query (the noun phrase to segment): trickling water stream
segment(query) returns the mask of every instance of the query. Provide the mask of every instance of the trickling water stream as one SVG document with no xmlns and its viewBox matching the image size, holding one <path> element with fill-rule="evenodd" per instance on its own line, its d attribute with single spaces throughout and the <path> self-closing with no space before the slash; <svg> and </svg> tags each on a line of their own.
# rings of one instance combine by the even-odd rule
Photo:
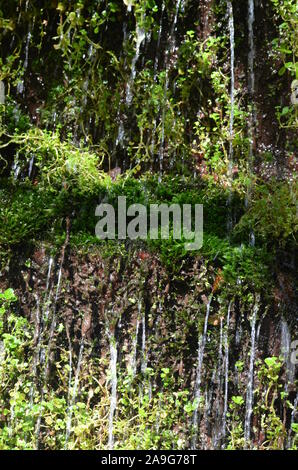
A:
<svg viewBox="0 0 298 470">
<path fill-rule="evenodd" d="M 167 104 L 167 98 L 169 86 L 169 71 L 171 64 L 173 55 L 175 51 L 176 45 L 176 31 L 179 12 L 181 0 L 176 0 L 176 8 L 174 17 L 168 41 L 168 49 L 165 60 L 165 72 L 164 95 L 164 101 L 161 113 L 161 135 L 159 151 L 159 180 L 160 182 L 163 172 L 164 159 L 165 143 L 165 120 Z"/>
<path fill-rule="evenodd" d="M 256 327 L 257 317 L 259 309 L 259 297 L 256 297 L 251 320 L 251 345 L 250 350 L 249 365 L 248 378 L 246 398 L 246 408 L 244 430 L 244 437 L 246 446 L 250 447 L 249 446 L 251 431 L 251 420 L 253 409 L 254 380 L 254 370 L 256 347 L 255 349 L 256 337 Z"/>
<path fill-rule="evenodd" d="M 235 94 L 235 39 L 233 8 L 232 3 L 228 0 L 227 4 L 229 19 L 228 23 L 229 25 L 230 49 L 230 81 L 231 79 L 230 88 L 230 111 L 229 134 L 229 153 L 228 172 L 228 176 L 230 180 L 233 178 L 233 148 L 234 126 L 234 116 Z M 232 194 L 231 189 L 230 191 L 227 203 L 228 205 L 228 218 L 227 227 L 228 235 L 231 231 L 233 226 L 233 217 L 231 207 L 232 198 Z"/>
<path fill-rule="evenodd" d="M 0 105 L 4 105 L 5 103 L 5 86 L 3 81 L 1 79 L 0 84 Z"/>
<path fill-rule="evenodd" d="M 49 333 L 49 337 L 47 351 L 45 369 L 45 377 L 47 381 L 49 371 L 50 359 L 50 355 L 52 343 L 53 336 L 55 331 L 57 319 L 56 312 L 57 303 L 60 292 L 61 283 L 62 275 L 62 265 L 61 263 L 59 269 L 58 274 L 58 278 L 57 282 L 56 289 L 53 306 L 52 311 L 52 320 Z"/>
<path fill-rule="evenodd" d="M 33 361 L 32 374 L 32 383 L 30 389 L 30 402 L 31 408 L 32 408 L 34 400 L 34 392 L 36 383 L 37 375 L 37 367 L 39 362 L 40 356 L 40 352 L 41 330 L 40 307 L 39 295 L 35 295 L 36 300 L 35 323 L 35 329 L 34 336 L 35 348 Z"/>
<path fill-rule="evenodd" d="M 224 341 L 225 357 L 224 368 L 225 372 L 224 391 L 224 402 L 223 413 L 222 426 L 222 430 L 221 434 L 223 440 L 224 439 L 226 434 L 226 420 L 228 408 L 228 397 L 229 375 L 229 335 L 230 317 L 232 302 L 230 302 L 228 308 L 226 326 Z"/>
<path fill-rule="evenodd" d="M 142 342 L 141 361 L 141 370 L 144 375 L 146 370 L 147 365 L 147 361 L 146 356 L 147 356 L 146 349 L 146 322 L 145 315 L 143 312 L 142 321 Z"/>
<path fill-rule="evenodd" d="M 222 413 L 221 405 L 222 385 L 223 365 L 224 367 L 223 358 L 223 317 L 220 317 L 219 345 L 218 350 L 216 371 L 217 375 L 216 380 L 216 388 L 217 392 L 215 401 L 214 405 L 215 413 L 217 421 L 220 421 L 221 411 Z M 212 433 L 212 443 L 214 449 L 218 449 L 221 437 L 221 430 L 219 424 L 214 426 Z"/>
<path fill-rule="evenodd" d="M 283 318 L 281 321 L 281 355 L 284 359 L 286 367 L 286 377 L 285 390 L 287 393 L 289 384 L 294 383 L 295 375 L 295 364 L 292 363 L 291 358 L 291 343 L 292 341 L 289 327 L 287 321 Z"/>
<path fill-rule="evenodd" d="M 250 98 L 250 106 L 248 124 L 249 149 L 248 158 L 248 163 L 249 171 L 253 172 L 254 156 L 255 123 L 256 119 L 255 110 L 255 66 L 254 68 L 255 54 L 254 27 L 255 17 L 254 0 L 248 0 L 248 39 L 249 43 L 248 62 L 248 90 Z M 254 230 L 250 230 L 249 238 L 249 242 L 252 247 L 255 246 L 255 235 L 253 231 Z M 246 198 L 246 206 L 248 207 L 250 203 L 251 195 L 251 187 L 248 187 L 248 190 Z"/>
<path fill-rule="evenodd" d="M 198 352 L 196 373 L 195 386 L 195 393 L 194 395 L 196 403 L 196 408 L 193 414 L 192 423 L 193 428 L 192 449 L 196 449 L 197 447 L 198 432 L 199 418 L 199 414 L 201 394 L 202 370 L 204 354 L 207 336 L 208 322 L 212 298 L 212 294 L 208 301 L 206 309 L 206 314 L 204 322 L 203 333 L 199 335 L 198 348 Z"/>
<path fill-rule="evenodd" d="M 114 437 L 113 433 L 114 423 L 114 416 L 116 411 L 117 405 L 117 345 L 116 338 L 109 333 L 110 351 L 110 381 L 111 385 L 110 404 L 109 416 L 108 433 L 108 449 L 113 449 L 114 445 Z"/>
<path fill-rule="evenodd" d="M 129 106 L 131 105 L 133 97 L 133 93 L 132 89 L 133 85 L 136 75 L 136 65 L 139 58 L 141 46 L 146 36 L 145 31 L 144 29 L 137 24 L 136 27 L 136 47 L 135 54 L 132 61 L 130 78 L 127 84 L 126 91 L 126 105 Z"/>
</svg>

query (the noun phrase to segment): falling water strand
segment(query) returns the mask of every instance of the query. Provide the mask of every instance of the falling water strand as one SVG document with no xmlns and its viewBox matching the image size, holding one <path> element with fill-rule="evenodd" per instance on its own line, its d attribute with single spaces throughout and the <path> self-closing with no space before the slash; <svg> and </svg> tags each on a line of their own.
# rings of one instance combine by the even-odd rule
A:
<svg viewBox="0 0 298 470">
<path fill-rule="evenodd" d="M 176 8 L 174 18 L 171 29 L 169 41 L 169 46 L 167 54 L 165 61 L 166 62 L 165 69 L 165 74 L 164 97 L 164 101 L 162 110 L 161 123 L 161 138 L 159 152 L 159 180 L 160 182 L 162 177 L 163 171 L 164 161 L 165 139 L 165 124 L 166 110 L 167 96 L 169 85 L 169 68 L 172 56 L 175 50 L 176 42 L 176 31 L 179 12 L 181 0 L 176 0 Z"/>
<path fill-rule="evenodd" d="M 127 7 L 127 11 L 130 12 L 132 11 L 132 7 L 134 2 L 132 1 L 134 0 L 124 0 L 124 2 Z"/>
<path fill-rule="evenodd" d="M 123 100 L 124 99 L 120 99 L 119 101 L 117 113 L 117 122 L 119 122 L 117 136 L 116 138 L 114 152 L 116 149 L 118 145 L 123 150 L 125 137 L 124 117 L 121 113 L 121 104 Z M 127 25 L 128 24 L 124 23 L 123 28 L 123 47 L 124 47 L 127 37 Z M 126 54 L 124 60 L 124 66 L 126 63 Z M 118 163 L 116 160 L 116 165 L 117 167 Z M 120 58 L 122 56 L 122 52 L 121 50 L 121 54 Z"/>
<path fill-rule="evenodd" d="M 53 262 L 53 257 L 50 257 L 49 260 L 49 262 L 47 276 L 46 287 L 46 291 L 48 291 L 51 275 L 51 273 Z"/>
<path fill-rule="evenodd" d="M 34 399 L 34 392 L 35 386 L 37 379 L 37 368 L 39 360 L 40 351 L 41 333 L 40 309 L 40 303 L 38 295 L 36 293 L 35 298 L 36 302 L 35 321 L 34 344 L 35 344 L 33 360 L 32 369 L 32 381 L 30 389 L 29 399 L 30 403 L 30 411 L 33 405 Z"/>
<path fill-rule="evenodd" d="M 157 72 L 159 60 L 159 52 L 161 40 L 163 24 L 163 17 L 165 8 L 165 4 L 163 0 L 160 20 L 159 29 L 157 43 L 154 65 L 154 81 L 156 81 L 157 76 Z"/>
<path fill-rule="evenodd" d="M 136 29 L 136 47 L 135 54 L 132 61 L 130 78 L 127 84 L 126 93 L 126 106 L 130 106 L 132 101 L 133 95 L 132 89 L 136 75 L 136 66 L 140 53 L 140 48 L 145 38 L 145 30 L 142 28 L 137 24 Z"/>
<path fill-rule="evenodd" d="M 224 405 L 223 414 L 222 427 L 221 438 L 224 439 L 226 434 L 226 421 L 228 406 L 228 382 L 229 376 L 228 378 L 229 372 L 229 335 L 230 315 L 232 302 L 230 302 L 228 307 L 227 320 L 226 328 L 224 337 L 225 359 L 225 380 L 224 385 L 225 383 L 224 390 Z"/>
<path fill-rule="evenodd" d="M 159 55 L 160 45 L 162 33 L 163 21 L 163 17 L 165 6 L 165 4 L 163 0 L 162 7 L 160 21 L 158 36 L 157 45 L 154 64 L 154 81 L 156 82 L 157 78 L 157 74 L 159 59 Z M 155 116 L 154 120 L 152 132 L 151 143 L 151 154 L 152 158 L 151 162 L 153 162 L 154 158 L 155 148 L 155 136 L 157 124 L 157 119 Z"/>
<path fill-rule="evenodd" d="M 197 445 L 197 439 L 199 419 L 199 414 L 198 412 L 200 404 L 201 392 L 201 378 L 204 352 L 206 341 L 207 335 L 208 323 L 210 308 L 212 297 L 211 295 L 207 305 L 206 314 L 204 324 L 204 328 L 203 333 L 199 336 L 198 347 L 197 367 L 196 371 L 195 392 L 196 409 L 194 410 L 192 422 L 193 430 L 192 449 L 196 449 Z"/>
<path fill-rule="evenodd" d="M 49 369 L 50 359 L 49 361 L 50 355 L 51 345 L 55 330 L 56 326 L 56 311 L 57 303 L 60 291 L 61 282 L 62 276 L 62 263 L 61 263 L 59 268 L 58 277 L 55 296 L 54 300 L 52 320 L 49 335 L 49 337 L 47 355 L 45 370 L 45 378 L 47 379 L 49 371 Z"/>
<path fill-rule="evenodd" d="M 30 23 L 28 29 L 28 30 L 25 47 L 25 57 L 23 67 L 24 73 L 25 73 L 28 67 L 29 61 L 29 49 L 31 37 L 31 28 Z M 25 87 L 24 84 L 24 79 L 23 79 L 17 83 L 17 92 L 22 95 L 24 94 Z"/>
<path fill-rule="evenodd" d="M 66 235 L 64 243 L 62 247 L 60 264 L 57 283 L 56 290 L 52 312 L 52 321 L 50 329 L 49 337 L 46 356 L 44 371 L 42 381 L 43 379 L 43 383 L 41 393 L 40 402 L 42 402 L 47 389 L 48 376 L 49 372 L 50 358 L 51 347 L 55 329 L 56 327 L 57 303 L 60 292 L 62 275 L 62 268 L 64 263 L 65 257 L 65 253 L 69 242 L 70 230 L 70 220 L 67 216 L 66 221 Z M 36 449 L 40 448 L 39 447 L 40 433 L 42 410 L 42 406 L 37 419 L 35 430 L 36 440 Z M 50 258 L 48 271 L 47 282 L 47 288 L 48 288 L 50 277 L 52 265 L 52 258 Z M 44 314 L 47 320 L 48 311 Z"/>
<path fill-rule="evenodd" d="M 46 292 L 45 299 L 43 307 L 43 323 L 48 320 L 51 304 L 51 300 L 53 291 L 53 287 L 50 283 L 51 279 L 51 273 L 53 264 L 53 260 L 54 261 L 52 257 L 50 257 L 49 261 L 47 277 L 46 286 Z"/>
<path fill-rule="evenodd" d="M 223 358 L 223 347 L 222 349 L 223 341 L 223 319 L 221 316 L 220 321 L 220 325 L 219 346 L 218 350 L 217 369 L 217 376 L 216 380 L 217 384 L 216 385 L 217 393 L 215 403 L 215 409 L 216 421 L 219 421 L 219 417 L 221 413 L 220 401 L 221 395 L 222 380 Z M 214 449 L 217 449 L 220 438 L 220 429 L 218 429 L 218 426 L 213 426 L 213 445 Z"/>
<path fill-rule="evenodd" d="M 5 86 L 3 81 L 1 79 L 0 81 L 0 105 L 5 105 Z"/>
<path fill-rule="evenodd" d="M 260 338 L 260 332 L 262 324 L 262 320 L 260 317 L 258 327 L 256 333 L 256 341 L 258 347 L 259 336 Z"/>
<path fill-rule="evenodd" d="M 122 148 L 123 148 L 123 145 L 125 136 L 125 132 L 123 120 L 120 117 L 120 119 L 117 136 L 116 141 L 116 147 L 119 146 Z M 119 112 L 119 117 L 120 115 L 120 110 Z"/>
<path fill-rule="evenodd" d="M 137 318 L 135 336 L 133 342 L 133 346 L 132 355 L 130 363 L 131 371 L 132 371 L 132 375 L 133 379 L 136 375 L 137 365 L 137 349 L 138 341 L 139 327 L 140 321 L 139 323 L 139 318 Z"/>
<path fill-rule="evenodd" d="M 42 344 L 44 333 L 44 327 L 46 320 L 47 322 L 49 312 L 51 295 L 52 293 L 52 289 L 50 285 L 52 268 L 53 264 L 53 257 L 50 257 L 49 260 L 47 273 L 46 286 L 46 293 L 43 307 L 43 311 L 41 319 L 40 328 L 39 335 L 40 333 L 40 345 L 41 343 L 40 352 L 40 365 L 44 364 L 45 360 L 45 350 L 43 346 L 42 348 Z M 39 444 L 39 439 L 41 422 L 41 418 L 42 408 L 41 408 L 38 415 L 35 429 L 36 439 L 36 447 L 38 450 Z M 46 385 L 45 374 L 42 374 L 42 381 L 43 379 L 41 390 L 40 402 L 42 402 L 44 396 L 45 390 Z"/>
<path fill-rule="evenodd" d="M 228 176 L 231 186 L 232 186 L 232 179 L 233 157 L 233 150 L 234 116 L 235 90 L 235 78 L 234 74 L 235 62 L 235 49 L 234 28 L 234 24 L 233 9 L 231 1 L 228 1 L 227 4 L 228 8 L 229 22 L 230 50 L 230 73 L 231 77 L 230 94 L 230 105 L 231 109 L 230 113 L 229 134 L 229 153 L 228 172 Z M 233 223 L 233 219 L 231 211 L 232 195 L 232 187 L 230 189 L 228 200 L 228 219 L 227 228 L 229 234 L 232 229 Z"/>
<path fill-rule="evenodd" d="M 252 97 L 254 96 L 255 85 L 254 66 L 255 53 L 254 36 L 254 23 L 255 19 L 254 8 L 254 0 L 248 0 L 248 29 L 249 43 L 248 66 L 248 70 L 249 74 L 248 81 L 249 92 Z"/>
<path fill-rule="evenodd" d="M 51 348 L 51 345 L 55 330 L 56 326 L 57 317 L 57 304 L 60 292 L 62 276 L 62 269 L 64 264 L 66 248 L 67 248 L 69 242 L 70 230 L 70 220 L 68 217 L 66 220 L 66 235 L 64 243 L 62 247 L 61 253 L 61 257 L 57 283 L 56 290 L 53 307 L 52 319 L 49 336 L 46 365 L 45 368 L 45 379 L 47 379 L 49 371 L 49 365 L 50 361 L 49 360 Z"/>
<path fill-rule="evenodd" d="M 34 155 L 33 155 L 30 160 L 29 162 L 28 177 L 29 179 L 31 176 L 34 162 Z"/>
<path fill-rule="evenodd" d="M 222 373 L 223 354 L 222 346 L 223 342 L 223 319 L 221 316 L 220 321 L 220 340 L 219 344 L 218 361 L 218 384 L 219 388 L 221 387 Z"/>
<path fill-rule="evenodd" d="M 143 312 L 142 319 L 142 346 L 141 365 L 141 371 L 144 375 L 145 374 L 147 366 L 146 351 L 146 323 L 145 312 Z"/>
<path fill-rule="evenodd" d="M 256 325 L 257 317 L 259 306 L 259 297 L 257 297 L 254 305 L 251 323 L 251 347 L 250 354 L 249 371 L 247 388 L 246 399 L 246 409 L 245 418 L 244 431 L 245 445 L 248 446 L 250 440 L 251 426 L 251 419 L 253 408 L 254 379 L 254 369 L 255 355 Z"/>
<path fill-rule="evenodd" d="M 228 1 L 229 21 L 230 43 L 230 72 L 231 76 L 230 95 L 230 104 L 231 108 L 229 128 L 230 136 L 229 156 L 230 164 L 232 164 L 233 160 L 233 138 L 234 116 L 235 90 L 235 74 L 234 70 L 235 64 L 235 49 L 234 28 L 234 24 L 233 9 L 231 1 Z"/>
<path fill-rule="evenodd" d="M 110 347 L 110 374 L 111 386 L 110 407 L 109 416 L 108 439 L 108 450 L 112 450 L 114 446 L 114 438 L 113 429 L 114 417 L 117 405 L 117 345 L 116 338 L 109 333 Z"/>
<path fill-rule="evenodd" d="M 210 421 L 212 414 L 212 408 L 213 396 L 217 389 L 217 377 L 218 373 L 217 368 L 214 368 L 212 374 L 210 382 L 209 381 L 208 399 L 206 400 L 204 408 L 207 408 L 207 413 L 206 411 L 205 416 L 207 421 L 205 422 L 210 422 Z M 213 432 L 215 429 L 215 427 L 213 427 L 212 434 L 212 442 L 213 444 L 216 439 L 216 432 Z M 208 442 L 208 449 L 210 446 L 210 442 Z"/>
<path fill-rule="evenodd" d="M 13 177 L 15 181 L 17 180 L 20 173 L 21 169 L 19 161 L 19 154 L 20 153 L 16 152 L 14 160 L 12 165 Z"/>
<path fill-rule="evenodd" d="M 69 344 L 69 371 L 68 386 L 68 390 L 67 401 L 69 405 L 71 398 L 71 391 L 72 373 L 72 344 L 69 336 L 68 340 Z"/>
<path fill-rule="evenodd" d="M 204 423 L 208 423 L 208 419 L 210 410 L 210 392 L 208 391 L 208 387 L 207 385 L 204 394 Z M 207 444 L 206 433 L 204 433 L 203 436 L 202 448 L 205 450 L 207 449 Z"/>
<path fill-rule="evenodd" d="M 52 291 L 50 287 L 51 275 L 53 263 L 53 258 L 52 255 L 49 259 L 48 266 L 46 284 L 45 298 L 44 299 L 42 311 L 42 315 L 40 321 L 40 343 L 42 343 L 42 339 L 44 331 L 44 324 L 48 317 L 50 302 Z M 41 348 L 40 355 L 44 352 Z"/>
<path fill-rule="evenodd" d="M 43 383 L 40 400 L 42 402 L 47 389 L 47 384 L 49 372 L 50 358 L 51 345 L 56 325 L 56 308 L 57 300 L 59 295 L 62 273 L 62 265 L 61 263 L 59 270 L 58 278 L 54 303 L 53 308 L 53 316 L 51 325 L 50 330 L 48 343 L 47 347 L 47 351 L 45 365 L 43 377 Z M 38 417 L 36 425 L 36 447 L 38 450 L 39 446 L 40 429 L 41 423 L 41 415 L 42 411 L 41 409 Z M 48 315 L 48 312 L 45 314 Z"/>
<path fill-rule="evenodd" d="M 248 123 L 249 145 L 249 159 L 248 163 L 249 171 L 252 172 L 253 168 L 253 145 L 254 137 L 255 115 L 254 103 L 255 85 L 255 80 L 254 63 L 255 55 L 254 32 L 254 23 L 255 19 L 254 6 L 254 0 L 248 0 L 248 36 L 249 42 L 248 65 L 248 89 L 251 102 Z M 255 246 L 255 236 L 253 230 L 250 230 L 249 238 L 249 242 L 251 246 Z M 250 203 L 251 194 L 251 187 L 249 187 L 247 193 L 245 203 L 247 207 Z"/>
<path fill-rule="evenodd" d="M 240 317 L 238 322 L 237 322 L 235 338 L 235 345 L 238 347 L 240 344 L 242 336 L 243 329 L 242 326 L 241 319 Z"/>
<path fill-rule="evenodd" d="M 289 328 L 287 321 L 283 318 L 281 321 L 281 355 L 284 360 L 286 368 L 286 372 L 285 391 L 286 393 L 288 390 L 288 385 L 294 382 L 295 376 L 295 365 L 291 361 L 291 336 Z"/>
<path fill-rule="evenodd" d="M 73 411 L 74 404 L 75 404 L 78 391 L 79 382 L 79 378 L 81 367 L 83 357 L 84 345 L 84 340 L 82 339 L 80 347 L 78 361 L 76 370 L 75 375 L 74 385 L 69 404 L 67 413 L 66 426 L 65 444 L 65 448 L 67 448 L 70 435 L 71 431 L 71 427 Z"/>
<path fill-rule="evenodd" d="M 142 358 L 141 369 L 142 373 L 145 373 L 147 365 L 146 364 L 146 329 L 145 320 L 145 316 L 143 316 L 142 321 Z"/>
<path fill-rule="evenodd" d="M 176 0 L 176 7 L 174 19 L 171 30 L 171 34 L 170 39 L 172 51 L 174 49 L 175 45 L 175 34 L 177 25 L 178 17 L 181 1 L 182 0 Z"/>
<path fill-rule="evenodd" d="M 25 53 L 24 70 L 25 71 L 26 71 L 28 67 L 29 57 L 29 48 L 31 37 L 31 32 L 29 28 L 26 41 Z"/>
<path fill-rule="evenodd" d="M 162 120 L 161 139 L 159 153 L 159 181 L 160 183 L 162 177 L 163 171 L 164 152 L 165 142 L 165 102 L 163 106 L 162 116 Z M 165 87 L 165 91 L 164 96 L 166 101 L 167 92 L 169 83 L 168 75 L 166 76 Z"/>
</svg>

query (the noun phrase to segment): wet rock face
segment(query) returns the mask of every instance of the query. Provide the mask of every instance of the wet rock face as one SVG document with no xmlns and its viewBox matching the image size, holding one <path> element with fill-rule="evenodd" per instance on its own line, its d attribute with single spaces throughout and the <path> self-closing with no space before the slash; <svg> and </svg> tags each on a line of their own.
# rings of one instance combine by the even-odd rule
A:
<svg viewBox="0 0 298 470">
<path fill-rule="evenodd" d="M 295 278 L 296 254 L 284 243 L 251 231 L 232 243 L 230 235 L 245 210 L 250 214 L 253 190 L 250 179 L 264 190 L 267 182 L 287 182 L 291 195 L 296 165 L 293 131 L 277 121 L 276 105 L 288 113 L 291 88 L 290 73 L 278 74 L 284 59 L 273 51 L 272 41 L 279 36 L 279 20 L 273 14 L 271 1 L 248 1 L 180 0 L 145 2 L 144 10 L 135 8 L 141 2 L 94 2 L 72 11 L 72 2 L 53 2 L 42 11 L 31 2 L 3 2 L 3 18 L 15 18 L 0 30 L 0 48 L 10 60 L 19 46 L 20 54 L 11 65 L 11 81 L 0 81 L 0 106 L 11 100 L 3 115 L 5 169 L 0 168 L 13 209 L 8 218 L 0 206 L 1 222 L 11 220 L 11 236 L 21 225 L 27 235 L 10 242 L 4 229 L 4 252 L 0 246 L 0 259 L 10 259 L 0 267 L 0 293 L 10 286 L 19 300 L 6 302 L 0 325 L 0 375 L 5 385 L 0 394 L 0 436 L 6 434 L 8 448 L 114 448 L 289 449 L 295 444 L 293 424 L 297 421 L 296 349 L 298 334 Z M 112 194 L 128 181 L 128 195 L 134 196 L 135 181 L 156 173 L 156 185 L 170 177 L 170 186 L 141 187 L 147 201 L 155 191 L 161 197 L 184 200 L 184 184 L 192 179 L 191 197 L 205 185 L 204 202 L 211 209 L 208 222 L 216 234 L 208 256 L 184 254 L 172 267 L 162 251 L 154 254 L 146 245 L 86 245 L 82 250 L 71 244 L 81 230 L 89 242 L 92 223 L 88 210 L 106 188 L 96 184 L 102 168 Z M 265 257 L 272 248 L 277 263 L 266 280 L 254 257 L 262 251 Z M 213 193 L 219 194 L 227 215 L 214 211 Z M 57 133 L 57 148 L 38 147 L 45 139 L 47 146 Z M 181 177 L 181 194 L 173 194 L 176 177 Z M 248 248 L 249 256 L 237 267 L 242 248 Z M 217 238 L 217 225 L 227 222 L 228 228 Z M 263 212 L 255 222 L 257 229 L 263 224 Z M 267 201 L 275 205 L 278 197 L 272 200 L 270 187 Z M 7 145 L 12 129 L 16 129 L 13 142 Z M 32 227 L 35 208 L 40 214 Z M 92 151 L 99 160 L 88 159 Z M 20 221 L 15 214 L 20 205 Z M 65 242 L 59 242 L 65 229 Z M 51 167 L 49 160 L 58 156 Z M 35 205 L 46 194 L 46 200 Z"/>
<path fill-rule="evenodd" d="M 48 385 L 54 392 L 60 381 L 56 364 L 62 361 L 64 349 L 71 354 L 74 369 L 84 342 L 79 374 L 80 380 L 77 391 L 83 401 L 84 390 L 88 385 L 88 374 L 95 374 L 102 386 L 109 388 L 109 363 L 112 343 L 116 353 L 117 397 L 120 401 L 112 413 L 117 423 L 117 413 L 121 413 L 121 382 L 128 373 L 132 374 L 132 390 L 139 384 L 146 384 L 148 371 L 153 371 L 151 375 L 151 396 L 163 390 L 162 370 L 169 369 L 171 378 L 171 394 L 187 391 L 193 399 L 196 395 L 196 383 L 200 385 L 200 405 L 197 416 L 195 445 L 201 448 L 212 449 L 227 445 L 231 423 L 230 405 L 232 396 L 242 397 L 245 404 L 249 383 L 251 388 L 252 397 L 261 396 L 264 385 L 258 374 L 263 358 L 280 355 L 282 342 L 289 350 L 290 346 L 285 339 L 285 327 L 290 337 L 294 330 L 293 319 L 284 320 L 283 331 L 277 320 L 277 314 L 265 300 L 264 295 L 251 291 L 253 302 L 246 305 L 242 298 L 226 298 L 225 283 L 220 272 L 211 267 L 207 268 L 203 259 L 198 258 L 182 268 L 180 272 L 170 276 L 162 266 L 157 256 L 144 251 L 133 251 L 121 258 L 102 258 L 97 249 L 84 256 L 67 249 L 58 290 L 61 255 L 53 260 L 49 270 L 49 259 L 42 248 L 34 251 L 31 264 L 27 262 L 21 269 L 23 281 L 14 285 L 19 300 L 18 313 L 28 317 L 35 331 L 35 339 L 29 356 L 39 348 L 37 368 L 41 377 L 46 363 L 42 360 L 42 350 L 48 357 Z M 256 447 L 262 447 L 264 437 L 261 431 L 260 416 L 256 411 L 250 417 L 250 439 Z M 186 447 L 191 445 L 193 419 L 190 413 L 188 420 L 172 426 L 184 437 Z M 280 383 L 288 388 L 291 401 L 295 398 L 294 376 L 289 377 L 285 363 L 280 372 Z M 289 429 L 291 412 L 283 408 L 280 412 L 285 428 Z M 238 411 L 244 424 L 246 414 L 245 407 Z M 54 315 L 55 326 L 50 339 Z M 40 391 L 43 385 L 39 382 L 36 387 Z M 281 447 L 287 445 L 285 436 Z M 203 340 L 205 345 L 200 357 Z M 198 371 L 198 359 L 202 363 Z M 210 308 L 208 319 L 205 313 Z M 256 316 L 252 319 L 252 309 Z"/>
<path fill-rule="evenodd" d="M 122 171 L 120 167 L 117 167 L 113 168 L 113 169 L 109 171 L 109 175 L 110 175 L 112 181 L 115 181 L 119 175 L 120 175 Z"/>
<path fill-rule="evenodd" d="M 214 20 L 215 22 L 214 15 L 212 10 L 212 6 L 213 0 L 204 0 L 199 3 L 199 11 L 200 25 L 198 28 L 198 33 L 200 37 L 202 40 L 206 40 L 209 36 L 211 32 L 214 25 Z"/>
</svg>

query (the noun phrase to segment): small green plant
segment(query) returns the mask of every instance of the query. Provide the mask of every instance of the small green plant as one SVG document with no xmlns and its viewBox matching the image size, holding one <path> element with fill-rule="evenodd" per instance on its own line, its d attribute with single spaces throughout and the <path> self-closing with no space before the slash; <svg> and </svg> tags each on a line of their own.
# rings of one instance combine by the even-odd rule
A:
<svg viewBox="0 0 298 470">
<path fill-rule="evenodd" d="M 283 421 L 277 413 L 276 404 L 277 400 L 281 400 L 283 402 L 285 398 L 282 389 L 282 385 L 279 380 L 281 371 L 283 364 L 282 360 L 277 357 L 269 357 L 264 360 L 264 363 L 259 366 L 258 375 L 261 385 L 259 390 L 259 394 L 261 399 L 258 406 L 259 410 L 261 425 L 261 430 L 264 434 L 265 437 L 262 443 L 262 448 L 275 450 L 283 448 L 284 439 L 286 438 L 286 431 Z"/>
<path fill-rule="evenodd" d="M 243 407 L 245 403 L 242 396 L 232 396 L 231 401 L 229 405 L 229 411 L 227 414 L 229 421 L 228 429 L 229 431 L 229 436 L 227 448 L 229 450 L 244 449 L 244 432 L 242 420 L 243 414 Z"/>
</svg>

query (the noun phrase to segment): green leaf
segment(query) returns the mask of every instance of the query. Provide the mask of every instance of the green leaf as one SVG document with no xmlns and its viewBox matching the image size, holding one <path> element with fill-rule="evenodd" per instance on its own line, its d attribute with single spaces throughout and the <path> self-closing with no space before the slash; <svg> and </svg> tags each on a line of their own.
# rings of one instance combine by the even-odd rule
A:
<svg viewBox="0 0 298 470">
<path fill-rule="evenodd" d="M 242 396 L 234 396 L 233 395 L 232 400 L 236 405 L 242 406 L 240 405 L 244 404 L 244 400 Z"/>
</svg>

